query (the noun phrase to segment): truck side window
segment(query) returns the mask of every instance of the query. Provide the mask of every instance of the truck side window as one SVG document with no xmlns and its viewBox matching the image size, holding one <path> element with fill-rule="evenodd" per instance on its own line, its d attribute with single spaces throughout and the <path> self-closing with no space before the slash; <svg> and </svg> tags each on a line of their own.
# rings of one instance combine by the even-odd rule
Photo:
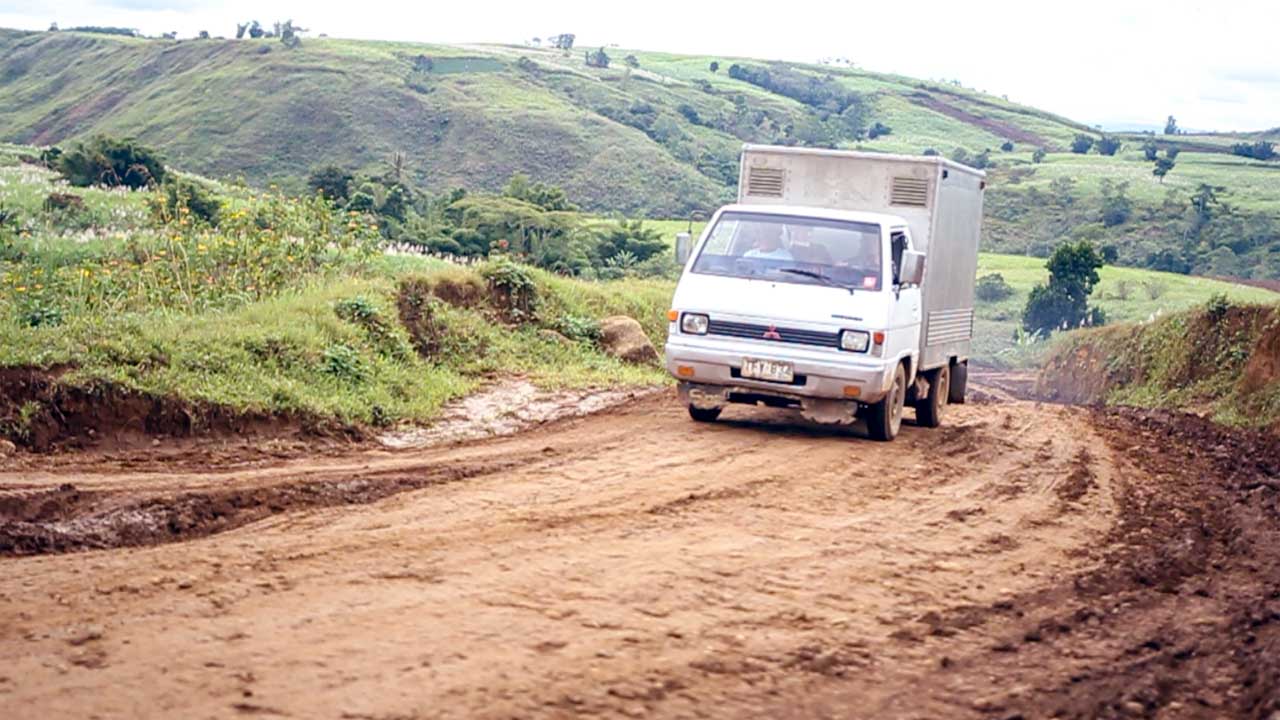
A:
<svg viewBox="0 0 1280 720">
<path fill-rule="evenodd" d="M 907 246 L 907 242 L 906 233 L 899 231 L 891 232 L 891 252 L 892 262 L 893 284 L 900 285 L 900 277 L 901 265 L 903 254 Z"/>
</svg>

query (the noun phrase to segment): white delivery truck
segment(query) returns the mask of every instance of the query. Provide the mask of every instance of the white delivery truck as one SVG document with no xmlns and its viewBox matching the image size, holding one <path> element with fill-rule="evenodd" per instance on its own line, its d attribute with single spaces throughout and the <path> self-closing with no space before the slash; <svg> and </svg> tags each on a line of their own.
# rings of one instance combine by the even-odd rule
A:
<svg viewBox="0 0 1280 720">
<path fill-rule="evenodd" d="M 873 439 L 890 440 L 898 434 L 905 405 L 914 405 L 918 425 L 937 427 L 947 403 L 963 403 L 973 328 L 973 297 L 986 174 L 942 158 L 746 145 L 741 158 L 738 203 L 718 209 L 695 244 L 686 233 L 677 238 L 677 257 L 685 266 L 673 299 L 666 350 L 666 368 L 678 379 L 680 398 L 696 421 L 714 421 L 728 403 L 741 403 L 799 409 L 806 418 L 827 423 L 849 423 L 862 416 Z"/>
</svg>

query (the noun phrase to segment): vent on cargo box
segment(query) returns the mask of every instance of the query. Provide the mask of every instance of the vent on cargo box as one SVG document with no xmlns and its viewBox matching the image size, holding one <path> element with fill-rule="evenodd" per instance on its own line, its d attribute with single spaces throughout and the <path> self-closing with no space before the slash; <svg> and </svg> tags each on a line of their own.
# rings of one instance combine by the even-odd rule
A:
<svg viewBox="0 0 1280 720">
<path fill-rule="evenodd" d="M 747 196 L 783 198 L 784 178 L 784 171 L 780 168 L 758 167 L 750 167 L 748 171 L 747 184 Z"/>
<path fill-rule="evenodd" d="M 922 179 L 903 177 L 894 177 L 892 181 L 890 199 L 890 204 L 895 206 L 926 207 L 928 203 L 928 192 L 929 184 L 927 179 Z"/>
</svg>

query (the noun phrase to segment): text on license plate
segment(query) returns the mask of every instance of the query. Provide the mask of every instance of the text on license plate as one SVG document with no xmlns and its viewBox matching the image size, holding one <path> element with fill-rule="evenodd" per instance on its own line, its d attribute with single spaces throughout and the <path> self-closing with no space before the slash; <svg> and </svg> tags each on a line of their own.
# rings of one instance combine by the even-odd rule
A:
<svg viewBox="0 0 1280 720">
<path fill-rule="evenodd" d="M 791 363 L 745 358 L 744 357 L 741 370 L 742 377 L 769 381 L 790 383 L 794 381 L 794 369 Z"/>
</svg>

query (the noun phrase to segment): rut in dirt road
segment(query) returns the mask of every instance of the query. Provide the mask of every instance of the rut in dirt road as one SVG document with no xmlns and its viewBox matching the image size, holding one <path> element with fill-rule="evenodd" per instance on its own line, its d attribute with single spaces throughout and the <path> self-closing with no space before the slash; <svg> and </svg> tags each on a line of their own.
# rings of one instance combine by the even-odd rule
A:
<svg viewBox="0 0 1280 720">
<path fill-rule="evenodd" d="M 87 508 L 199 496 L 288 492 L 329 483 L 358 482 L 387 492 L 376 498 L 283 506 L 254 522 L 201 538 L 142 547 L 0 559 L 0 712 L 56 717 L 279 715 L 305 717 L 963 717 L 1264 715 L 1274 703 L 1276 605 L 1274 523 L 1237 497 L 1276 501 L 1253 467 L 1210 493 L 1195 478 L 1223 478 L 1223 465 L 1173 452 L 1187 428 L 1022 402 L 956 407 L 938 431 L 907 427 L 896 443 L 882 444 L 792 421 L 783 415 L 734 408 L 717 425 L 693 425 L 667 396 L 508 438 L 402 453 L 373 452 L 228 470 L 0 475 L 0 484 L 55 494 L 67 482 L 96 497 Z M 1267 449 L 1223 447 L 1265 459 Z"/>
</svg>

